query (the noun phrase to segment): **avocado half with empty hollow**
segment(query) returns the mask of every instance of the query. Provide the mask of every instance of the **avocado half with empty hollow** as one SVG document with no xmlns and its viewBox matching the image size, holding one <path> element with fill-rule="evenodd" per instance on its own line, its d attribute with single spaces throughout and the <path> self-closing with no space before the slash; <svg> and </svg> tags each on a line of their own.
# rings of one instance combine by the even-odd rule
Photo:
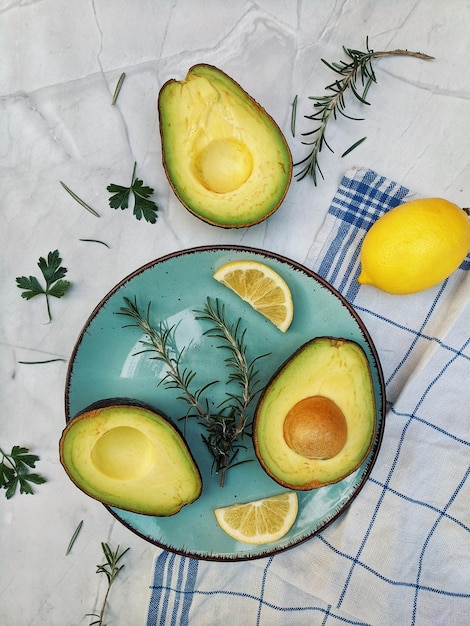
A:
<svg viewBox="0 0 470 626">
<path fill-rule="evenodd" d="M 183 81 L 171 79 L 162 86 L 158 99 L 158 105 L 163 165 L 170 184 L 181 203 L 196 216 L 213 225 L 230 228 L 246 227 L 264 220 L 279 207 L 287 192 L 292 176 L 292 158 L 286 141 L 279 127 L 269 114 L 231 78 L 218 68 L 205 64 L 199 64 L 191 67 Z"/>
<path fill-rule="evenodd" d="M 299 490 L 309 490 L 340 481 L 359 467 L 369 452 L 374 438 L 376 419 L 375 397 L 368 359 L 363 350 L 356 342 L 340 338 L 318 337 L 306 343 L 281 367 L 268 384 L 259 400 L 254 419 L 253 436 L 256 454 L 263 468 L 275 481 L 288 488 Z"/>
<path fill-rule="evenodd" d="M 146 515 L 167 516 L 175 514 L 184 506 L 196 500 L 201 495 L 202 483 L 200 473 L 186 444 L 179 432 L 164 415 L 145 406 L 118 399 L 111 401 L 101 401 L 89 407 L 70 421 L 64 430 L 59 445 L 61 462 L 70 478 L 79 488 L 90 496 L 108 505 Z"/>
</svg>

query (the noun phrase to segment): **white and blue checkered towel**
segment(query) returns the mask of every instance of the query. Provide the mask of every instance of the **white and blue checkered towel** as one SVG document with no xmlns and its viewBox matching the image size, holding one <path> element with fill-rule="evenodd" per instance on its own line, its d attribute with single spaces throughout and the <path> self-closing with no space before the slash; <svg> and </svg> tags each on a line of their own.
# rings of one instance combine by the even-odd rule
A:
<svg viewBox="0 0 470 626">
<path fill-rule="evenodd" d="M 462 626 L 470 624 L 470 271 L 470 258 L 445 282 L 422 293 L 406 296 L 391 296 L 357 283 L 360 243 L 370 225 L 387 210 L 413 197 L 409 190 L 368 169 L 351 170 L 342 181 L 329 210 L 325 223 L 312 247 L 307 265 L 328 280 L 348 299 L 364 321 L 379 352 L 387 386 L 387 419 L 382 446 L 375 466 L 359 496 L 337 521 L 306 543 L 272 557 L 255 561 L 223 563 L 198 561 L 159 550 L 156 559 L 146 625 L 233 626 L 336 626 L 343 624 L 382 626 Z"/>
</svg>

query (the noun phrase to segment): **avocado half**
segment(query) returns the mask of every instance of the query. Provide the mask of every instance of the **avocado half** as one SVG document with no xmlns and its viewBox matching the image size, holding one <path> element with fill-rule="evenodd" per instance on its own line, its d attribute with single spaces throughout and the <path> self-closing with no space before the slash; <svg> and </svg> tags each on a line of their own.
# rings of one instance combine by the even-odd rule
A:
<svg viewBox="0 0 470 626">
<path fill-rule="evenodd" d="M 340 481 L 359 467 L 371 449 L 376 425 L 376 408 L 372 379 L 368 360 L 362 348 L 355 342 L 341 338 L 319 337 L 306 343 L 281 367 L 268 384 L 259 400 L 254 419 L 253 436 L 256 455 L 265 471 L 277 482 L 287 488 L 299 490 L 310 490 Z"/>
<path fill-rule="evenodd" d="M 198 468 L 182 436 L 163 414 L 140 404 L 129 402 L 125 399 L 112 399 L 98 402 L 85 409 L 68 423 L 62 434 L 59 445 L 61 462 L 71 480 L 88 495 L 108 505 L 145 515 L 168 516 L 175 514 L 184 506 L 196 500 L 202 492 L 202 479 Z"/>
<path fill-rule="evenodd" d="M 278 125 L 262 107 L 231 78 L 218 68 L 205 64 L 199 64 L 190 68 L 185 78 L 179 82 L 173 78 L 164 84 L 159 92 L 158 106 L 163 166 L 169 182 L 180 202 L 194 215 L 213 225 L 229 228 L 246 227 L 260 222 L 277 210 L 286 194 L 292 177 L 292 157 L 286 141 Z"/>
</svg>

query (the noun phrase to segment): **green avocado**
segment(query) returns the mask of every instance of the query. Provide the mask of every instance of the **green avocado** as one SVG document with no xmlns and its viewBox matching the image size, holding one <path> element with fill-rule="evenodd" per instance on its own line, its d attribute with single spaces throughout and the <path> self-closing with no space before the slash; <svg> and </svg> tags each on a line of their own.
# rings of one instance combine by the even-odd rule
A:
<svg viewBox="0 0 470 626">
<path fill-rule="evenodd" d="M 89 407 L 70 421 L 64 430 L 59 445 L 61 462 L 70 478 L 79 488 L 90 496 L 108 505 L 142 514 L 158 516 L 169 516 L 177 513 L 183 506 L 196 500 L 201 495 L 202 483 L 199 471 L 181 435 L 165 416 L 145 406 L 120 399 L 101 401 Z"/>
<path fill-rule="evenodd" d="M 268 384 L 259 400 L 254 419 L 253 436 L 256 455 L 265 471 L 278 483 L 290 489 L 309 490 L 340 481 L 360 466 L 370 450 L 375 432 L 376 412 L 372 379 L 368 360 L 362 348 L 355 342 L 340 338 L 320 337 L 307 342 L 281 367 Z"/>
<path fill-rule="evenodd" d="M 171 79 L 162 86 L 158 99 L 158 105 L 163 165 L 169 182 L 180 202 L 191 212 L 202 220 L 214 225 L 229 228 L 246 227 L 264 220 L 279 207 L 288 189 L 292 175 L 292 158 L 286 141 L 279 127 L 264 109 L 231 78 L 219 69 L 208 64 L 199 64 L 192 67 L 182 81 Z"/>
</svg>

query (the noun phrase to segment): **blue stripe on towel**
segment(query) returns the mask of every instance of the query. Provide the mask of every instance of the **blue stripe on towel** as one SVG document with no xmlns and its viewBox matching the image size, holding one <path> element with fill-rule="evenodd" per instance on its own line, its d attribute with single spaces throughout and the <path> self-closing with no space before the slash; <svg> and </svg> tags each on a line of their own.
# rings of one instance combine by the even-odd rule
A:
<svg viewBox="0 0 470 626">
<path fill-rule="evenodd" d="M 156 626 L 166 624 L 173 626 L 187 626 L 189 622 L 189 613 L 196 581 L 198 568 L 198 561 L 173 554 L 167 551 L 163 551 L 156 560 L 153 583 L 151 587 L 151 595 L 147 620 L 147 626 Z"/>
</svg>

